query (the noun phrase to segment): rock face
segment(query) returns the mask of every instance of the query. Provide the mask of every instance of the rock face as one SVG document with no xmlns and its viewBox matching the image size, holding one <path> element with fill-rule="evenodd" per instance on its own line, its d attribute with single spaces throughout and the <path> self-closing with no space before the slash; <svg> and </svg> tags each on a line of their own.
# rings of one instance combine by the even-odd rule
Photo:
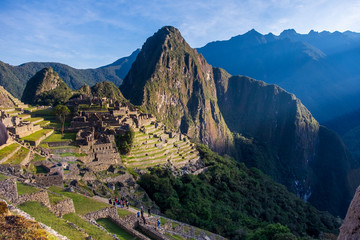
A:
<svg viewBox="0 0 360 240">
<path fill-rule="evenodd" d="M 351 203 L 348 210 L 344 221 L 341 227 L 340 228 L 340 234 L 338 238 L 338 240 L 355 240 L 360 239 L 360 187 L 358 187 Z"/>
<path fill-rule="evenodd" d="M 232 136 L 226 125 L 217 103 L 217 95 L 212 66 L 206 63 L 203 57 L 199 54 L 187 44 L 177 29 L 173 27 L 163 27 L 145 42 L 138 56 L 120 88 L 125 97 L 132 103 L 136 105 L 141 105 L 143 109 L 153 114 L 167 126 L 173 129 L 180 129 L 184 133 L 193 138 L 197 139 L 213 148 L 219 152 L 224 152 L 232 143 Z"/>
<path fill-rule="evenodd" d="M 36 105 L 34 104 L 45 105 L 52 105 L 58 103 L 63 103 L 67 101 L 72 95 L 71 90 L 51 67 L 48 67 L 41 70 L 34 75 L 27 83 L 22 97 L 22 101 L 26 103 Z"/>
<path fill-rule="evenodd" d="M 286 185 L 293 191 L 304 197 L 309 188 L 309 176 L 307 173 L 307 163 L 313 160 L 318 138 L 319 125 L 317 121 L 313 118 L 311 114 L 295 96 L 275 85 L 271 85 L 243 76 L 231 76 L 222 69 L 214 68 L 219 106 L 227 124 L 232 132 L 240 133 L 246 137 L 251 137 L 262 143 L 269 145 L 273 154 L 278 157 L 272 160 L 276 161 L 271 170 L 269 166 L 254 165 L 272 176 L 277 180 Z M 281 167 L 286 164 L 286 168 Z"/>
</svg>

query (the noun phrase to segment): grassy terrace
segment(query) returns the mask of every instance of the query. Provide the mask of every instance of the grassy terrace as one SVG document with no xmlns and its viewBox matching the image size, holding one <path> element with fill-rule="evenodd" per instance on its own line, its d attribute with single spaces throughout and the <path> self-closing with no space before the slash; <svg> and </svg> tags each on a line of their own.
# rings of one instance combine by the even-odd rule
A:
<svg viewBox="0 0 360 240">
<path fill-rule="evenodd" d="M 18 195 L 22 195 L 32 193 L 39 192 L 40 190 L 40 189 L 30 186 L 17 182 L 17 185 Z"/>
<path fill-rule="evenodd" d="M 104 208 L 109 207 L 109 205 L 105 203 L 96 201 L 96 200 L 90 198 L 76 193 L 69 192 L 65 192 L 64 189 L 63 189 L 59 187 L 53 186 L 49 188 L 49 190 L 63 195 L 72 199 L 73 200 L 76 212 L 77 213 L 81 215 L 84 215 L 91 212 L 103 209 Z"/>
<path fill-rule="evenodd" d="M 7 156 L 16 150 L 20 145 L 18 143 L 14 143 L 10 145 L 2 148 L 1 150 L 0 148 L 0 160 Z"/>
<path fill-rule="evenodd" d="M 47 208 L 43 206 L 38 202 L 27 202 L 18 206 L 20 209 L 26 212 L 36 219 L 36 220 L 45 224 L 49 226 L 55 230 L 56 231 L 72 240 L 79 240 L 86 239 L 84 234 L 83 234 L 70 225 L 63 219 L 57 217 Z"/>
<path fill-rule="evenodd" d="M 46 158 L 37 154 L 35 154 L 34 159 L 33 157 L 32 162 L 41 161 L 45 160 Z"/>
<path fill-rule="evenodd" d="M 70 156 L 79 157 L 87 156 L 87 154 L 83 153 L 74 153 L 69 152 L 65 153 L 60 153 L 60 157 L 66 157 Z"/>
<path fill-rule="evenodd" d="M 31 118 L 29 114 L 29 118 L 26 118 L 25 121 L 34 122 L 41 120 L 43 120 L 43 118 L 41 117 L 37 117 Z"/>
<path fill-rule="evenodd" d="M 21 147 L 15 154 L 2 164 L 7 164 L 16 165 L 20 164 L 25 158 L 28 155 L 29 151 L 27 148 Z"/>
<path fill-rule="evenodd" d="M 116 235 L 119 239 L 124 240 L 133 240 L 137 239 L 137 238 L 133 236 L 117 225 L 107 218 L 97 219 L 97 223 L 102 226 L 111 233 Z"/>
<path fill-rule="evenodd" d="M 40 122 L 35 124 L 36 125 L 41 125 L 39 126 L 43 127 L 47 125 L 50 124 L 50 121 L 44 120 Z"/>
<path fill-rule="evenodd" d="M 18 117 L 21 118 L 26 119 L 31 117 L 31 115 L 25 113 L 23 114 L 19 114 Z"/>
<path fill-rule="evenodd" d="M 68 199 L 68 198 L 62 195 L 59 195 L 48 192 L 49 200 L 51 205 L 54 205 L 66 199 Z"/>
<path fill-rule="evenodd" d="M 74 213 L 70 213 L 63 216 L 63 218 L 73 223 L 77 226 L 85 230 L 90 236 L 96 240 L 113 240 L 113 238 L 105 232 L 88 222 L 89 221 L 84 220 L 80 217 Z"/>
<path fill-rule="evenodd" d="M 8 179 L 8 177 L 4 175 L 0 174 L 0 181 Z"/>
<path fill-rule="evenodd" d="M 76 137 L 76 133 L 65 133 L 64 132 L 63 137 L 61 133 L 56 131 L 57 132 L 55 132 L 43 141 L 44 143 L 49 142 L 59 142 L 74 141 Z"/>
<path fill-rule="evenodd" d="M 21 140 L 31 141 L 35 141 L 37 140 L 48 133 L 52 131 L 52 129 L 43 129 L 41 130 L 40 130 L 25 137 L 21 138 Z"/>
</svg>

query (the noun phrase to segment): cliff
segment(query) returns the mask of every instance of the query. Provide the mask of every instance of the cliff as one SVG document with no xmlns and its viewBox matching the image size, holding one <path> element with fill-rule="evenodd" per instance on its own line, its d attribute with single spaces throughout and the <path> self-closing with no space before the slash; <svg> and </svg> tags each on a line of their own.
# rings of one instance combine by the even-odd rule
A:
<svg viewBox="0 0 360 240">
<path fill-rule="evenodd" d="M 179 129 L 192 138 L 197 139 L 215 149 L 219 152 L 225 152 L 232 143 L 232 135 L 227 126 L 217 104 L 217 95 L 212 66 L 206 63 L 205 59 L 189 46 L 175 27 L 163 27 L 145 42 L 138 56 L 120 88 L 125 97 L 132 103 L 136 105 L 140 105 L 146 111 L 155 115 L 157 118 L 165 123 L 167 127 L 174 129 Z"/>
</svg>

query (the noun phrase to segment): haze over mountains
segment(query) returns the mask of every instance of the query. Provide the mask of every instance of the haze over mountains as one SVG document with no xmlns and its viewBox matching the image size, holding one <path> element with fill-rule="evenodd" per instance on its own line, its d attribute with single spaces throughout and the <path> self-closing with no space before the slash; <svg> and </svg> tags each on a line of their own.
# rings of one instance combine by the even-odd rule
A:
<svg viewBox="0 0 360 240">
<path fill-rule="evenodd" d="M 351 112 L 359 107 L 358 103 L 360 99 L 360 74 L 358 70 L 360 66 L 360 45 L 360 34 L 348 31 L 343 33 L 318 32 L 312 31 L 308 34 L 299 34 L 292 30 L 285 30 L 278 37 L 272 34 L 262 35 L 253 29 L 245 34 L 236 36 L 229 40 L 212 42 L 201 48 L 197 49 L 211 65 L 223 68 L 233 75 L 244 75 L 270 83 L 274 83 L 295 94 L 314 115 L 321 122 L 328 120 L 345 113 Z"/>
</svg>

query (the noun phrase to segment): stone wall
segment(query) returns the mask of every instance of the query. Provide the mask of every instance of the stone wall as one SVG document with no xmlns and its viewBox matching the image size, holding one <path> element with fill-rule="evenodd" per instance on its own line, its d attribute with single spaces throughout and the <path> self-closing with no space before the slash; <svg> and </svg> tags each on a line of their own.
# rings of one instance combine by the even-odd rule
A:
<svg viewBox="0 0 360 240">
<path fill-rule="evenodd" d="M 49 132 L 44 135 L 35 141 L 32 142 L 32 141 L 29 142 L 30 144 L 36 147 L 37 146 L 42 142 L 40 141 L 42 141 L 46 138 L 50 136 L 54 131 L 53 130 Z"/>
<path fill-rule="evenodd" d="M 110 218 L 114 219 L 118 218 L 118 215 L 116 207 L 109 207 L 93 212 L 89 213 L 83 216 L 86 218 L 90 220 L 91 219 L 98 220 L 96 219 L 105 218 Z"/>
<path fill-rule="evenodd" d="M 13 178 L 9 179 L 8 179 L 1 181 L 0 182 L 0 196 L 11 202 L 15 202 L 17 199 L 18 198 L 16 180 Z"/>
<path fill-rule="evenodd" d="M 61 217 L 66 214 L 71 213 L 75 213 L 75 210 L 74 205 L 72 199 L 66 199 L 64 200 L 59 202 L 54 205 L 51 206 L 50 210 L 55 214 Z"/>
<path fill-rule="evenodd" d="M 70 140 L 68 141 L 52 142 L 47 142 L 48 146 L 51 147 L 58 147 L 69 146 L 69 143 L 72 141 Z"/>
<path fill-rule="evenodd" d="M 23 166 L 24 166 L 28 163 L 30 162 L 31 158 L 31 154 L 32 154 L 31 150 L 29 151 L 28 152 L 25 158 L 21 161 L 20 165 Z"/>
<path fill-rule="evenodd" d="M 41 203 L 47 207 L 50 208 L 50 204 L 49 199 L 47 192 L 48 191 L 43 190 L 42 191 L 28 194 L 20 195 L 19 194 L 18 198 L 16 202 L 16 205 L 22 204 L 22 203 L 30 201 L 37 201 Z"/>
<path fill-rule="evenodd" d="M 161 233 L 156 230 L 156 227 L 152 226 L 139 224 L 138 229 L 147 236 L 148 236 L 152 239 L 159 240 L 170 240 L 170 239 Z"/>
<path fill-rule="evenodd" d="M 61 186 L 63 185 L 63 175 L 58 173 L 53 173 L 55 174 L 37 174 L 35 175 L 35 179 L 36 183 L 45 186 L 50 186 L 54 185 Z"/>
<path fill-rule="evenodd" d="M 0 164 L 4 162 L 5 162 L 15 154 L 21 147 L 20 144 L 13 152 L 4 157 L 5 158 L 0 159 Z"/>
</svg>

